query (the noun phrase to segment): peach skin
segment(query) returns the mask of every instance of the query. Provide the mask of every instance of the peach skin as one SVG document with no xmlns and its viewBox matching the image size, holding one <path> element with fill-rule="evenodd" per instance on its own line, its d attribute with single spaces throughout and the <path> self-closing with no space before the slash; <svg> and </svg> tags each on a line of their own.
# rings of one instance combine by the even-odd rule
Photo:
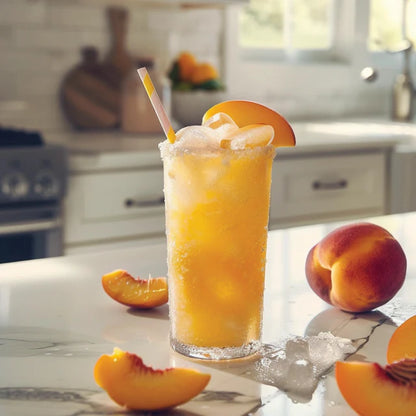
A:
<svg viewBox="0 0 416 416">
<path fill-rule="evenodd" d="M 311 249 L 306 259 L 305 270 L 308 283 L 314 292 L 328 303 L 345 311 L 352 312 L 362 312 L 369 311 L 384 304 L 393 298 L 403 284 L 405 278 L 407 265 L 405 253 L 397 240 L 385 229 L 377 225 L 370 223 L 361 222 L 340 227 L 330 233 Z"/>
</svg>

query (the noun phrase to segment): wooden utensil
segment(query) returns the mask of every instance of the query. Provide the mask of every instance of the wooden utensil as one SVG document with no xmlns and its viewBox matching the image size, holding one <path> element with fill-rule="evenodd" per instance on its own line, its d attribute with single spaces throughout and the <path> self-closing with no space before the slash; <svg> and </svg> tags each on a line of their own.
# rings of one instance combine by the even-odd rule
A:
<svg viewBox="0 0 416 416">
<path fill-rule="evenodd" d="M 119 127 L 121 119 L 121 105 L 122 85 L 129 72 L 133 69 L 133 61 L 126 49 L 125 42 L 126 41 L 128 12 L 124 9 L 119 7 L 109 7 L 107 11 L 110 32 L 111 46 L 102 63 L 98 62 L 98 51 L 92 47 L 82 48 L 82 62 L 69 72 L 61 85 L 61 100 L 63 109 L 69 121 L 77 128 L 83 129 L 106 128 Z"/>
<path fill-rule="evenodd" d="M 117 84 L 119 78 L 112 77 L 110 71 L 103 71 L 101 66 L 98 62 L 98 54 L 96 48 L 88 47 L 82 50 L 83 61 L 67 74 L 61 86 L 61 101 L 64 112 L 71 123 L 74 127 L 90 129 L 97 128 L 107 128 L 116 127 L 120 121 L 121 94 Z"/>
<path fill-rule="evenodd" d="M 111 37 L 111 44 L 110 49 L 103 62 L 104 70 L 108 70 L 114 76 L 118 75 L 119 79 L 118 81 L 120 88 L 123 81 L 132 69 L 134 65 L 133 60 L 127 51 L 125 46 L 126 42 L 127 30 L 128 12 L 126 9 L 118 7 L 110 7 L 107 9 L 107 13 Z"/>
</svg>

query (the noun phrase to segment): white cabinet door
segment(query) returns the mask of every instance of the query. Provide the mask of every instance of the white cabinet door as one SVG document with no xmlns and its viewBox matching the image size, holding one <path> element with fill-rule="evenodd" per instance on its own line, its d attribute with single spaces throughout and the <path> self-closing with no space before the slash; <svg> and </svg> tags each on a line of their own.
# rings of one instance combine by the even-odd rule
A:
<svg viewBox="0 0 416 416">
<path fill-rule="evenodd" d="M 376 153 L 344 155 L 331 155 L 319 157 L 307 157 L 296 159 L 276 160 L 273 167 L 271 207 L 270 214 L 271 223 L 282 222 L 311 222 L 315 219 L 321 220 L 359 215 L 376 215 L 385 213 L 385 156 L 383 152 Z"/>
<path fill-rule="evenodd" d="M 76 243 L 106 240 L 119 238 L 123 239 L 154 234 L 164 234 L 164 226 L 163 173 L 162 168 L 145 169 L 147 170 L 108 172 L 76 175 L 72 175 L 70 179 L 69 190 L 65 205 L 65 222 L 64 237 L 66 246 Z"/>
<path fill-rule="evenodd" d="M 403 151 L 397 151 L 392 154 L 391 175 L 390 213 L 396 213 L 407 212 L 416 210 L 416 151 L 413 149 L 406 149 Z"/>
</svg>

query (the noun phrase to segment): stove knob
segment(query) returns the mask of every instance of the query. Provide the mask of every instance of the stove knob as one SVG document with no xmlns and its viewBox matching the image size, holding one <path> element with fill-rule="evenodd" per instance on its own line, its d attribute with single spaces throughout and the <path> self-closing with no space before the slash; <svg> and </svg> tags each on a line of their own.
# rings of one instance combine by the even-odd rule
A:
<svg viewBox="0 0 416 416">
<path fill-rule="evenodd" d="M 3 176 L 0 186 L 1 192 L 8 197 L 12 199 L 20 198 L 26 196 L 29 190 L 29 183 L 24 174 L 18 171 L 12 171 Z"/>
<path fill-rule="evenodd" d="M 34 185 L 34 189 L 35 193 L 45 198 L 55 197 L 59 192 L 59 183 L 55 176 L 54 176 L 53 172 L 47 171 L 41 171 L 36 175 Z"/>
</svg>

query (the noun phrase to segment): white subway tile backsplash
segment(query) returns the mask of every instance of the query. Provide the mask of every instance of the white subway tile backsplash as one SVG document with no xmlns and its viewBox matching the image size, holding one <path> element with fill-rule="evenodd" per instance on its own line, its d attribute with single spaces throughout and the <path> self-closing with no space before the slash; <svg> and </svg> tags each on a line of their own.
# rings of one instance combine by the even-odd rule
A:
<svg viewBox="0 0 416 416">
<path fill-rule="evenodd" d="M 10 100 L 16 98 L 17 88 L 17 80 L 14 71 L 5 71 L 0 73 L 0 100 Z M 0 111 L 0 124 L 4 124 L 2 122 L 3 115 Z"/>
<path fill-rule="evenodd" d="M 81 6 L 78 4 L 72 4 L 57 2 L 50 2 L 50 6 L 47 11 L 47 24 L 50 26 L 55 26 L 58 28 L 72 28 L 95 29 L 103 31 L 108 27 L 106 15 L 104 7 L 95 6 Z"/>
<path fill-rule="evenodd" d="M 177 49 L 173 52 L 178 53 L 183 50 L 188 50 L 193 52 L 199 60 L 207 60 L 211 61 L 213 57 L 218 58 L 220 50 L 220 41 L 217 36 L 214 37 L 206 33 L 202 32 L 198 32 L 191 35 L 188 33 L 182 33 L 178 34 L 177 39 Z"/>
<path fill-rule="evenodd" d="M 161 32 L 170 31 L 179 31 L 181 28 L 181 24 L 183 24 L 183 13 L 178 9 L 167 9 L 162 10 L 152 10 L 148 11 L 148 15 L 146 25 L 146 29 L 149 31 L 163 31 Z"/>
<path fill-rule="evenodd" d="M 153 5 L 148 1 L 146 5 L 136 0 L 0 0 L 0 123 L 27 128 L 51 129 L 70 128 L 61 110 L 58 96 L 61 83 L 65 76 L 81 60 L 80 49 L 88 45 L 94 46 L 98 49 L 100 58 L 104 58 L 110 47 L 110 32 L 106 10 L 108 6 L 117 6 L 126 7 L 129 12 L 127 27 L 128 31 L 126 42 L 128 51 L 135 56 L 154 56 L 158 70 L 164 74 L 180 51 L 187 50 L 193 52 L 199 60 L 208 61 L 220 67 L 220 40 L 222 29 L 222 11 L 215 9 L 196 9 L 182 8 L 176 5 L 168 6 Z"/>
<path fill-rule="evenodd" d="M 79 50 L 67 51 L 69 50 L 54 50 L 50 51 L 46 51 L 49 59 L 49 70 L 52 72 L 56 72 L 62 75 L 66 73 L 81 61 L 82 58 Z"/>
<path fill-rule="evenodd" d="M 211 36 L 215 36 L 217 33 L 221 32 L 223 23 L 223 14 L 222 10 L 218 9 L 188 9 L 181 14 L 180 18 L 180 30 L 183 32 L 191 33 L 200 32 L 208 32 Z"/>
<path fill-rule="evenodd" d="M 65 118 L 60 106 L 58 94 L 53 95 L 41 97 L 29 97 L 22 100 L 15 99 L 4 104 L 0 104 L 0 116 L 1 124 L 5 126 L 45 131 L 69 129 L 70 125 Z"/>
<path fill-rule="evenodd" d="M 90 30 L 80 31 L 75 29 L 63 28 L 58 29 L 50 28 L 16 28 L 14 36 L 16 47 L 24 49 L 24 48 L 34 50 L 44 49 L 53 50 L 70 50 L 79 49 L 86 45 L 94 45 L 100 48 L 108 45 L 109 39 L 108 33 L 104 31 L 94 31 Z"/>
<path fill-rule="evenodd" d="M 54 96 L 59 90 L 62 81 L 62 77 L 60 73 L 55 73 L 47 72 L 43 73 L 35 72 L 20 72 L 16 74 L 17 85 L 16 88 L 16 96 L 18 99 L 48 97 Z"/>
<path fill-rule="evenodd" d="M 8 49 L 13 43 L 13 31 L 11 26 L 9 25 L 0 24 L 0 48 L 4 48 Z"/>
<path fill-rule="evenodd" d="M 147 33 L 156 32 L 158 31 L 158 27 L 152 29 L 148 27 L 148 9 L 143 7 L 129 8 L 128 29 L 130 31 L 146 31 Z"/>
<path fill-rule="evenodd" d="M 20 49 L 7 49 L 3 47 L 0 47 L 1 64 L 0 69 L 0 77 L 4 77 L 3 71 L 10 72 L 36 72 L 42 71 L 46 72 L 50 70 L 51 64 L 51 58 L 47 51 L 34 52 Z"/>
<path fill-rule="evenodd" d="M 2 0 L 0 3 L 0 24 L 16 24 L 23 25 L 44 24 L 46 17 L 46 3 L 42 0 Z"/>
<path fill-rule="evenodd" d="M 151 10 L 148 12 L 147 27 L 150 31 L 158 30 L 163 31 L 170 31 L 181 32 L 194 35 L 193 34 L 201 32 L 207 32 L 213 36 L 220 32 L 222 27 L 222 15 L 221 11 L 214 9 L 171 9 L 163 9 Z"/>
</svg>

